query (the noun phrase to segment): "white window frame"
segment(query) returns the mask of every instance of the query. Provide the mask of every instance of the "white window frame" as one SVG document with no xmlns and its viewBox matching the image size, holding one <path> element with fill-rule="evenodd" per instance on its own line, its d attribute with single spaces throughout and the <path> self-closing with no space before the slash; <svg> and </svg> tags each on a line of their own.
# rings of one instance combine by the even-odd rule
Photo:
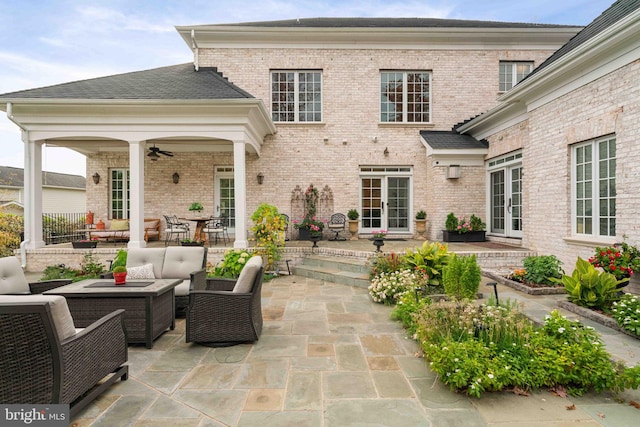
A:
<svg viewBox="0 0 640 427">
<path fill-rule="evenodd" d="M 128 219 L 130 214 L 130 206 L 129 208 L 130 200 L 130 172 L 129 168 L 113 168 L 109 170 L 109 218 L 114 219 Z M 114 187 L 114 180 L 115 182 L 114 173 L 121 173 L 125 180 L 118 179 L 117 181 L 123 181 L 125 185 L 122 191 L 124 196 L 122 200 L 122 216 L 118 211 L 118 216 L 114 216 L 114 212 L 121 210 L 114 209 Z"/>
<path fill-rule="evenodd" d="M 572 235 L 579 237 L 603 237 L 610 238 L 616 236 L 616 196 L 615 192 L 616 180 L 616 164 L 615 147 L 616 141 L 615 134 L 571 146 L 571 185 L 572 189 L 571 206 Z M 604 143 L 613 144 L 614 156 L 609 158 L 611 150 L 607 150 L 606 157 L 601 158 L 600 147 Z M 579 150 L 584 153 L 585 147 L 591 147 L 589 160 L 578 165 Z M 608 232 L 601 233 L 601 221 L 608 219 Z M 591 233 L 584 229 L 584 223 L 586 219 L 591 219 Z M 608 202 L 609 206 L 602 206 L 609 215 L 601 215 L 601 206 L 604 202 Z M 602 196 L 600 192 L 602 185 L 606 185 L 607 194 Z M 579 183 L 584 183 L 583 190 L 579 189 Z M 591 203 L 590 209 L 586 206 L 587 202 Z M 609 189 L 613 189 L 614 194 L 610 194 Z M 590 163 L 590 168 L 585 166 Z M 591 214 L 586 213 L 590 210 Z M 580 219 L 584 220 L 579 223 Z M 587 189 L 590 193 L 586 193 Z"/>
<path fill-rule="evenodd" d="M 432 87 L 432 72 L 428 70 L 411 70 L 407 71 L 393 70 L 382 70 L 380 73 L 380 90 L 379 117 L 380 123 L 401 123 L 406 124 L 421 123 L 431 123 L 432 101 L 431 97 Z M 417 121 L 409 120 L 408 101 L 408 86 L 409 88 L 408 76 L 414 74 L 422 74 L 428 76 L 428 101 L 421 104 L 427 106 L 427 121 Z M 402 120 L 389 120 L 392 113 L 385 109 L 385 105 L 395 104 L 389 100 L 385 101 L 385 90 L 383 86 L 383 75 L 387 74 L 402 74 Z M 383 115 L 386 115 L 387 119 L 383 120 Z"/>
<path fill-rule="evenodd" d="M 499 92 L 503 93 L 509 90 L 533 71 L 534 61 L 500 61 L 499 66 Z M 511 68 L 510 73 L 503 73 L 503 66 L 510 66 Z M 520 72 L 520 67 L 528 67 L 528 72 Z M 511 77 L 503 82 L 502 79 L 503 74 L 505 76 L 509 76 Z"/>
<path fill-rule="evenodd" d="M 272 120 L 277 123 L 321 123 L 323 120 L 323 79 L 322 70 L 270 70 L 270 100 Z M 276 109 L 275 106 L 286 102 L 274 99 L 274 85 L 279 83 L 274 82 L 274 75 L 283 73 L 288 74 L 293 74 L 293 110 L 289 113 L 293 113 L 293 120 L 282 120 L 280 116 L 289 112 L 283 112 Z M 300 76 L 304 74 L 318 74 L 320 87 L 318 92 L 313 91 L 309 92 L 311 96 L 319 95 L 320 98 L 319 103 L 320 104 L 319 111 L 314 110 L 313 108 L 309 111 L 302 112 L 314 116 L 311 120 L 301 117 L 300 105 L 303 103 L 301 89 Z M 318 102 L 312 99 L 311 104 Z M 284 93 L 290 93 L 287 91 L 281 91 Z M 316 114 L 320 116 L 316 118 Z"/>
</svg>

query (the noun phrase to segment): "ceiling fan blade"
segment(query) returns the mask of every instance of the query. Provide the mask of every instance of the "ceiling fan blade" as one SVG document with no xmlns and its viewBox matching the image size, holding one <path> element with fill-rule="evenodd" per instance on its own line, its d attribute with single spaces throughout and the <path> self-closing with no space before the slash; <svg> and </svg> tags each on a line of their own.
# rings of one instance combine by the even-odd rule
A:
<svg viewBox="0 0 640 427">
<path fill-rule="evenodd" d="M 151 159 L 152 161 L 156 161 L 159 157 L 157 153 L 154 151 L 152 151 L 147 154 Z"/>
<path fill-rule="evenodd" d="M 159 150 L 158 152 L 161 154 L 171 157 L 173 157 L 173 153 L 168 151 Z"/>
</svg>

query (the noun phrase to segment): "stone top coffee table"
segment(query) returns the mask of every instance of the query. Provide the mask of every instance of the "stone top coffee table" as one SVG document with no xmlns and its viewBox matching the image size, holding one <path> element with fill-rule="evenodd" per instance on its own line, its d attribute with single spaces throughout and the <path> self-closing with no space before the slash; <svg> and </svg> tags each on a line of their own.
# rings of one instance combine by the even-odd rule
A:
<svg viewBox="0 0 640 427">
<path fill-rule="evenodd" d="M 175 304 L 174 287 L 181 283 L 183 279 L 162 279 L 128 280 L 126 285 L 115 286 L 113 279 L 88 279 L 53 289 L 44 293 L 50 295 L 61 295 L 65 297 L 76 327 L 82 328 L 88 326 L 105 315 L 117 309 L 125 309 L 124 320 L 128 343 L 144 343 L 148 349 L 153 347 L 153 341 L 169 328 L 173 330 L 175 326 Z"/>
</svg>

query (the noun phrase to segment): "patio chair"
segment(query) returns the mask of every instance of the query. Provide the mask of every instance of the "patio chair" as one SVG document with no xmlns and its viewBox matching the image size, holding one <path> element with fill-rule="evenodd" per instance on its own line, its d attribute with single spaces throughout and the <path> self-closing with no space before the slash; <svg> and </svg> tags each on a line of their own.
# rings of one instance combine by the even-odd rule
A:
<svg viewBox="0 0 640 427">
<path fill-rule="evenodd" d="M 224 216 L 222 217 L 213 217 L 208 221 L 203 230 L 208 236 L 209 246 L 211 247 L 213 239 L 217 245 L 219 236 L 221 236 L 226 247 L 228 239 L 228 226 L 229 218 Z"/>
<path fill-rule="evenodd" d="M 329 231 L 335 233 L 334 237 L 327 240 L 338 241 L 338 240 L 343 241 L 347 239 L 339 235 L 340 232 L 345 231 L 346 225 L 347 220 L 345 215 L 341 213 L 334 213 L 330 218 L 327 224 Z"/>
<path fill-rule="evenodd" d="M 65 297 L 53 295 L 1 295 L 0 300 L 0 401 L 4 404 L 69 404 L 72 417 L 119 379 L 126 380 L 128 376 L 128 351 L 123 321 L 124 309 L 116 310 L 83 329 L 76 330 Z"/>
<path fill-rule="evenodd" d="M 44 281 L 29 283 L 25 277 L 24 272 L 18 259 L 13 257 L 0 258 L 0 295 L 15 295 L 40 294 L 49 290 L 72 283 L 72 279 L 60 279 Z"/>
<path fill-rule="evenodd" d="M 240 343 L 257 341 L 261 334 L 263 323 L 261 308 L 261 290 L 263 278 L 264 265 L 260 256 L 254 256 L 246 263 L 237 280 L 219 278 L 196 280 L 192 280 L 189 295 L 189 301 L 186 314 L 186 342 L 195 342 L 202 345 L 215 347 L 235 345 Z"/>
<path fill-rule="evenodd" d="M 166 247 L 174 234 L 176 237 L 176 243 L 179 243 L 180 235 L 184 239 L 189 238 L 190 232 L 189 225 L 178 220 L 177 216 L 163 215 L 165 219 L 166 224 L 165 235 L 165 245 Z"/>
</svg>

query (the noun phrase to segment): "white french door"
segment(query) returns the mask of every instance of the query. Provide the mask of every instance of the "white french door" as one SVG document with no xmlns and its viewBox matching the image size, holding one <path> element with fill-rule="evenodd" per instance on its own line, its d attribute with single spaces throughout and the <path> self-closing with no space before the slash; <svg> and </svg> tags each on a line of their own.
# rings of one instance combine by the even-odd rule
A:
<svg viewBox="0 0 640 427">
<path fill-rule="evenodd" d="M 410 233 L 411 197 L 411 167 L 362 167 L 361 172 L 361 204 L 362 220 L 361 227 L 363 233 L 370 233 L 377 230 L 386 230 L 390 233 Z"/>
<path fill-rule="evenodd" d="M 233 233 L 235 229 L 235 200 L 234 177 L 233 167 L 218 167 L 216 169 L 214 190 L 214 215 L 218 217 L 225 216 L 229 218 L 228 232 Z"/>
<path fill-rule="evenodd" d="M 519 155 L 511 155 L 501 159 L 489 163 L 490 167 L 489 173 L 490 175 L 489 184 L 490 210 L 489 229 L 491 233 L 517 238 L 522 237 L 522 175 L 521 154 Z"/>
</svg>

